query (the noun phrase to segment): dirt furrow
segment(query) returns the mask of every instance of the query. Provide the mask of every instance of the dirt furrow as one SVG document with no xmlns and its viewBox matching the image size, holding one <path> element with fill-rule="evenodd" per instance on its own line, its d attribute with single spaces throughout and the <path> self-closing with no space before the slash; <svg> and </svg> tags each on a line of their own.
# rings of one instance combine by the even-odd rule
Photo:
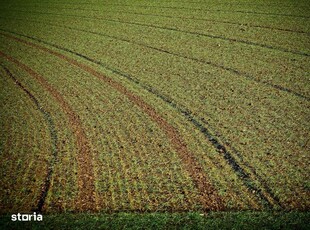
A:
<svg viewBox="0 0 310 230">
<path fill-rule="evenodd" d="M 77 203 L 77 209 L 80 210 L 88 209 L 89 210 L 95 210 L 95 191 L 93 171 L 92 158 L 90 149 L 88 141 L 84 131 L 82 128 L 80 119 L 79 118 L 72 109 L 70 105 L 69 105 L 58 91 L 44 79 L 45 78 L 24 64 L 12 57 L 0 51 L 0 55 L 16 65 L 25 71 L 29 74 L 41 84 L 55 99 L 61 106 L 64 111 L 67 115 L 77 140 L 77 145 L 79 152 L 77 159 L 79 168 L 78 171 L 78 183 L 79 191 Z"/>
</svg>

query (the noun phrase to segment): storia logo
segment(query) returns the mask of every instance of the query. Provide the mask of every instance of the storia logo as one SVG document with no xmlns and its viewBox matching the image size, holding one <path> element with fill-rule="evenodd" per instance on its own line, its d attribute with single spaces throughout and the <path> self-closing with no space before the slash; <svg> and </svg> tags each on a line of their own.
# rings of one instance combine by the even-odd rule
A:
<svg viewBox="0 0 310 230">
<path fill-rule="evenodd" d="M 32 213 L 34 214 L 19 214 L 21 213 L 16 214 L 12 214 L 11 219 L 13 221 L 41 221 L 43 220 L 43 216 L 40 214 L 36 214 L 36 212 Z"/>
</svg>

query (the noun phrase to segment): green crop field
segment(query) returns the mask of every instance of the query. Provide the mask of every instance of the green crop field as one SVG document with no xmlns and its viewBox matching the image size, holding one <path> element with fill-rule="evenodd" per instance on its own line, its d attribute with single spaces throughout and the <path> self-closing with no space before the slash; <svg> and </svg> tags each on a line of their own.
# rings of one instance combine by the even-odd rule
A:
<svg viewBox="0 0 310 230">
<path fill-rule="evenodd" d="M 66 215 L 77 212 L 83 220 L 85 212 L 91 215 L 85 223 L 98 215 L 102 218 L 114 218 L 127 223 L 128 219 L 114 216 L 118 213 L 145 214 L 145 225 L 150 216 L 159 212 L 182 217 L 172 217 L 170 224 L 158 227 L 171 228 L 171 222 L 194 217 L 182 213 L 197 213 L 198 217 L 223 213 L 244 213 L 249 220 L 248 211 L 265 216 L 269 213 L 294 213 L 291 218 L 301 224 L 309 220 L 310 194 L 310 5 L 307 0 L 188 0 L 138 0 L 40 1 L 0 0 L 0 9 L 0 213 L 3 219 L 14 213 L 42 213 L 50 216 L 50 223 L 54 222 L 53 215 Z M 210 222 L 198 219 L 195 223 L 201 226 Z M 166 218 L 155 216 L 156 222 Z"/>
</svg>

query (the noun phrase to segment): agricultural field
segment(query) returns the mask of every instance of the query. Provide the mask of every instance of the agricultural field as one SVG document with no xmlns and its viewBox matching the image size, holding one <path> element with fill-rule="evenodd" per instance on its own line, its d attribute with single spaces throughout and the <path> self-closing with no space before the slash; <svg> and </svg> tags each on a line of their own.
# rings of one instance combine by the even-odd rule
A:
<svg viewBox="0 0 310 230">
<path fill-rule="evenodd" d="M 207 0 L 160 0 L 156 1 L 138 0 L 115 1 L 101 0 L 62 0 L 40 1 L 2 0 L 0 6 L 0 170 L 0 215 L 38 212 L 52 215 L 64 213 L 182 213 L 191 212 L 204 213 L 253 211 L 258 212 L 308 212 L 310 207 L 310 73 L 310 3 L 305 0 L 232 0 L 217 1 Z"/>
</svg>

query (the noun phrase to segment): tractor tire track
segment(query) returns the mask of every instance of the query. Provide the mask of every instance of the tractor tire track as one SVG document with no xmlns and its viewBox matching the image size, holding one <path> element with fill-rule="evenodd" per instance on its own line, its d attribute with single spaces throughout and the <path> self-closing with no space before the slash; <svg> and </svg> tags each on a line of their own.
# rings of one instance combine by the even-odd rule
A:
<svg viewBox="0 0 310 230">
<path fill-rule="evenodd" d="M 151 49 L 174 56 L 178 56 L 177 57 L 186 59 L 205 64 L 209 65 L 216 68 L 219 68 L 237 75 L 240 76 L 244 77 L 250 80 L 252 80 L 258 83 L 263 84 L 278 90 L 292 94 L 295 96 L 309 101 L 310 99 L 310 98 L 300 93 L 285 87 L 267 82 L 268 81 L 259 80 L 252 76 L 248 74 L 235 69 L 214 63 L 210 61 L 207 61 L 191 57 L 189 57 L 185 55 L 175 53 L 159 48 L 148 45 L 127 39 L 121 38 L 114 36 L 96 32 L 80 29 L 75 28 L 67 26 L 59 26 L 60 27 L 67 28 L 69 29 L 87 33 L 94 34 L 100 36 L 111 38 L 117 40 L 126 42 L 144 47 Z M 58 25 L 53 24 L 53 26 L 58 26 Z"/>
<path fill-rule="evenodd" d="M 125 6 L 143 8 L 149 8 L 168 9 L 172 9 L 189 10 L 193 12 L 194 11 L 213 12 L 233 13 L 252 14 L 262 15 L 275 16 L 291 17 L 302 18 L 310 18 L 309 16 L 301 15 L 284 14 L 280 13 L 275 13 L 257 12 L 253 11 L 235 10 L 225 10 L 217 9 L 211 10 L 204 8 L 205 9 L 199 8 L 180 7 L 168 6 L 158 6 L 142 5 L 114 4 L 106 4 L 104 5 L 115 6 Z"/>
<path fill-rule="evenodd" d="M 224 3 L 218 2 L 217 5 L 225 5 L 225 6 L 229 5 L 231 6 L 238 5 L 263 6 L 267 7 L 276 6 L 280 6 L 277 4 L 271 4 L 261 3 L 263 4 L 255 3 L 235 3 L 237 2 L 231 3 Z M 89 5 L 93 6 L 93 3 L 82 3 L 78 2 L 70 3 L 69 2 L 63 3 L 58 3 L 54 2 L 53 5 L 75 5 L 73 6 L 80 5 Z M 177 3 L 196 4 L 205 4 L 205 2 L 198 1 L 196 2 L 178 1 L 164 1 L 167 3 Z M 43 2 L 35 2 L 30 4 L 42 5 L 45 3 Z M 281 5 L 282 8 L 288 8 L 292 7 L 292 5 Z M 29 4 L 26 4 L 21 6 L 25 7 L 23 6 L 29 6 Z M 122 5 L 118 4 L 116 5 L 122 6 L 123 4 Z M 149 5 L 152 6 L 157 6 L 155 5 Z M 136 6 L 134 5 L 129 5 L 132 6 Z M 115 4 L 111 4 L 109 5 L 113 5 Z M 107 5 L 109 4 L 104 4 Z"/>
<path fill-rule="evenodd" d="M 120 20 L 109 19 L 97 18 L 100 20 L 108 21 L 125 24 L 136 25 L 145 27 L 149 28 L 153 28 L 172 31 L 188 34 L 196 35 L 210 38 L 214 39 L 218 39 L 220 40 L 234 42 L 248 45 L 255 46 L 268 49 L 280 51 L 282 52 L 294 54 L 304 56 L 310 56 L 310 54 L 305 52 L 299 51 L 295 51 L 284 48 L 271 46 L 272 45 L 262 44 L 258 43 L 239 39 L 232 38 L 228 38 L 223 36 L 213 35 L 204 33 L 187 31 L 171 27 L 159 26 L 157 26 L 149 24 L 133 22 L 122 21 Z"/>
<path fill-rule="evenodd" d="M 279 6 L 276 4 L 269 4 L 263 3 L 265 4 L 253 3 L 247 3 L 249 2 L 244 3 L 240 3 L 234 2 L 230 3 L 224 2 L 217 2 L 216 5 L 233 6 L 243 5 L 258 6 L 266 6 L 264 7 Z M 195 4 L 203 4 L 207 6 L 209 6 L 205 4 L 210 4 L 202 1 L 199 2 L 199 1 L 188 2 L 186 1 L 165 1 L 165 3 L 178 3 Z M 281 5 L 281 7 L 286 8 L 290 7 L 292 6 L 286 5 Z"/>
<path fill-rule="evenodd" d="M 42 114 L 47 125 L 48 126 L 52 144 L 51 148 L 52 158 L 49 163 L 47 174 L 45 178 L 44 183 L 42 187 L 40 195 L 38 200 L 39 200 L 35 211 L 42 212 L 42 209 L 44 205 L 46 197 L 49 191 L 51 179 L 53 175 L 54 167 L 56 160 L 57 162 L 58 152 L 58 148 L 57 144 L 58 140 L 57 133 L 55 126 L 55 124 L 50 113 L 46 111 L 35 96 L 10 72 L 10 70 L 1 64 L 0 65 L 3 69 L 4 69 L 6 73 L 14 82 L 20 89 L 24 91 L 24 92 L 32 101 L 35 105 L 38 110 Z M 1 52 L 0 50 L 0 55 L 3 56 Z"/>
<path fill-rule="evenodd" d="M 251 173 L 260 183 L 262 188 L 266 191 L 267 195 L 268 197 L 268 195 L 272 198 L 273 202 L 273 204 L 277 206 L 278 207 L 283 208 L 278 197 L 274 194 L 267 184 L 265 180 L 256 172 L 255 168 L 248 163 L 249 162 L 244 161 L 242 154 L 234 147 L 231 145 L 229 140 L 228 140 L 222 135 L 207 121 L 203 118 L 199 118 L 199 121 L 206 127 L 210 130 L 210 133 L 215 133 L 219 136 L 222 136 L 221 140 L 219 137 L 219 142 L 224 143 L 226 143 L 226 146 L 230 146 L 229 147 L 231 151 L 238 159 Z M 258 192 L 263 192 L 260 188 L 256 188 L 255 187 L 253 191 L 257 192 L 257 189 L 260 191 Z M 251 184 L 251 181 L 247 182 Z"/>
<path fill-rule="evenodd" d="M 24 70 L 40 83 L 55 99 L 61 106 L 65 112 L 68 116 L 72 128 L 77 140 L 77 144 L 79 152 L 77 157 L 79 169 L 78 170 L 78 183 L 79 191 L 77 205 L 78 210 L 95 210 L 95 200 L 94 195 L 95 191 L 92 161 L 91 153 L 88 141 L 84 131 L 81 127 L 81 123 L 79 117 L 74 112 L 70 106 L 65 100 L 59 92 L 52 86 L 40 75 L 29 67 L 17 60 L 0 51 L 0 56 L 4 57 L 9 61 L 15 64 L 20 68 Z M 42 208 L 45 200 L 40 200 L 37 208 Z M 9 35 L 1 34 L 7 37 Z"/>
<path fill-rule="evenodd" d="M 82 11 L 99 12 L 117 13 L 135 15 L 147 16 L 158 17 L 176 19 L 187 20 L 198 21 L 213 22 L 211 23 L 225 24 L 241 26 L 245 26 L 251 28 L 267 29 L 275 31 L 279 31 L 295 33 L 305 34 L 309 35 L 310 33 L 300 30 L 296 30 L 281 28 L 274 27 L 261 25 L 255 25 L 246 23 L 242 23 L 227 21 L 218 20 L 203 18 L 174 16 L 169 15 L 155 14 L 137 12 L 133 12 L 117 10 L 92 9 L 78 8 L 57 7 L 49 7 L 49 9 L 64 10 L 78 10 Z M 12 11 L 16 10 L 19 11 L 19 9 L 13 9 L 9 8 L 11 9 L 6 9 L 6 11 Z"/>
<path fill-rule="evenodd" d="M 200 194 L 200 200 L 205 211 L 216 210 L 224 210 L 224 205 L 222 200 L 208 179 L 204 171 L 192 153 L 188 150 L 186 145 L 176 128 L 171 125 L 147 103 L 141 98 L 131 92 L 122 85 L 88 66 L 62 54 L 44 47 L 7 34 L 1 33 L 1 35 L 32 47 L 55 56 L 62 60 L 87 72 L 109 85 L 125 96 L 151 118 L 164 132 L 168 137 L 173 147 L 176 151 L 180 158 L 186 171 L 189 173 Z"/>
<path fill-rule="evenodd" d="M 309 101 L 310 99 L 309 97 L 293 90 L 282 86 L 271 83 L 267 81 L 260 80 L 249 74 L 230 67 L 214 63 L 210 61 L 206 61 L 201 59 L 191 57 L 184 55 L 171 52 L 166 50 L 141 43 L 127 39 L 121 38 L 103 33 L 80 29 L 68 26 L 64 26 L 46 22 L 43 22 L 35 20 L 27 20 L 33 22 L 40 23 L 44 23 L 45 25 L 49 25 L 62 28 L 66 28 L 72 30 L 98 35 L 99 36 L 111 38 L 117 40 L 134 44 L 151 49 L 155 50 L 159 52 L 185 59 L 204 64 L 230 72 L 237 75 L 238 76 L 245 77 L 246 79 L 254 81 L 260 84 L 263 84 L 267 86 L 284 92 L 289 93 L 301 99 L 305 99 L 305 100 Z M 23 20 L 21 19 L 14 19 L 17 20 Z"/>
<path fill-rule="evenodd" d="M 139 5 L 119 4 L 105 4 L 105 6 L 124 6 L 128 7 L 147 8 L 167 9 L 185 10 L 196 11 L 208 12 L 233 13 L 249 14 L 258 15 L 276 16 L 287 17 L 303 18 L 307 19 L 310 18 L 309 16 L 303 15 L 298 15 L 288 14 L 278 13 L 258 12 L 254 11 L 238 10 L 227 10 L 215 9 L 211 10 L 206 8 L 196 8 L 184 7 L 168 6 L 164 6 L 144 5 Z M 71 5 L 79 5 L 79 3 L 75 3 Z M 68 4 L 66 5 L 70 5 L 72 4 Z"/>
<path fill-rule="evenodd" d="M 135 12 L 119 11 L 114 10 L 112 11 L 108 11 L 92 9 L 91 11 L 106 12 L 112 12 L 125 14 L 140 15 L 146 16 L 161 17 L 168 18 L 185 20 L 200 21 L 210 22 L 214 23 L 225 24 L 241 26 L 246 26 L 252 28 L 268 29 L 294 33 L 306 34 L 309 35 L 310 33 L 300 30 L 295 30 L 280 28 L 268 26 L 258 25 L 254 25 L 246 23 L 242 23 L 227 21 L 218 20 L 202 18 L 188 17 L 173 16 L 167 15 L 155 14 L 139 13 Z M 85 9 L 78 9 L 77 7 L 77 10 L 87 10 Z M 75 10 L 73 9 L 67 8 L 69 9 L 67 10 Z"/>
<path fill-rule="evenodd" d="M 85 16 L 72 14 L 64 14 L 47 12 L 29 11 L 17 10 L 15 11 L 34 14 L 53 15 L 69 17 L 81 18 L 85 18 L 87 19 L 105 21 L 117 23 L 124 24 L 140 26 L 150 28 L 160 29 L 182 33 L 211 38 L 212 39 L 216 39 L 244 44 L 247 45 L 255 46 L 267 49 L 276 50 L 282 52 L 298 55 L 310 57 L 310 54 L 305 52 L 293 50 L 285 49 L 287 48 L 275 47 L 270 45 L 253 42 L 240 39 L 230 38 L 223 36 L 209 34 L 197 32 L 193 32 L 179 29 L 171 27 L 159 26 L 148 24 L 135 22 L 131 22 L 112 19 L 108 19 L 100 17 Z"/>
<path fill-rule="evenodd" d="M 213 135 L 211 131 L 204 127 L 203 123 L 202 123 L 192 115 L 192 112 L 183 106 L 181 106 L 176 103 L 168 97 L 164 95 L 160 92 L 152 87 L 139 81 L 139 80 L 128 74 L 116 69 L 112 68 L 101 62 L 71 50 L 49 42 L 44 41 L 40 39 L 17 33 L 0 29 L 0 30 L 20 36 L 27 38 L 72 54 L 81 58 L 88 61 L 98 65 L 110 71 L 115 74 L 120 76 L 130 81 L 144 89 L 166 103 L 181 114 L 197 128 L 206 138 L 213 146 L 216 150 L 223 158 L 233 170 L 246 187 L 251 194 L 254 192 L 258 198 L 262 200 L 263 204 L 268 208 L 275 206 L 281 207 L 280 203 L 278 202 L 278 198 L 271 194 L 264 195 L 264 192 L 253 183 L 254 182 L 251 177 L 246 171 L 238 162 L 235 158 L 220 142 L 217 137 Z M 239 161 L 243 163 L 243 159 L 239 157 Z M 267 191 L 272 191 L 266 185 Z M 249 168 L 248 171 L 252 171 Z"/>
</svg>

